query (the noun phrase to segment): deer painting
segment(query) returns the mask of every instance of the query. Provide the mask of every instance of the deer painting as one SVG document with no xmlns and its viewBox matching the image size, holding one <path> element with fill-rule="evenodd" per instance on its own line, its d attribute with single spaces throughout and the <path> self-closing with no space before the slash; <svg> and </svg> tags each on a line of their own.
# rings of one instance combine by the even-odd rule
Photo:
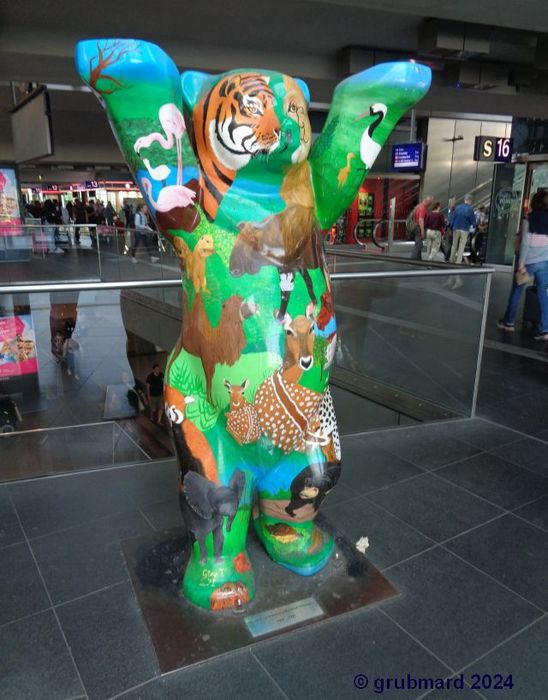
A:
<svg viewBox="0 0 548 700">
<path fill-rule="evenodd" d="M 272 70 L 230 70 L 217 76 L 192 70 L 181 73 L 168 55 L 157 46 L 142 40 L 107 38 L 81 41 L 76 48 L 76 67 L 105 109 L 118 142 L 161 234 L 174 243 L 182 263 L 182 329 L 165 371 L 166 404 L 180 469 L 179 489 L 181 509 L 193 542 L 182 580 L 182 594 L 192 603 L 212 611 L 244 605 L 255 596 L 253 569 L 245 548 L 250 517 L 265 549 L 277 563 L 301 575 L 312 575 L 328 564 L 335 538 L 315 525 L 316 509 L 337 479 L 341 455 L 329 385 L 329 367 L 335 344 L 335 318 L 321 236 L 354 201 L 366 173 L 397 123 L 429 90 L 430 69 L 412 62 L 383 63 L 344 79 L 336 88 L 324 128 L 313 144 L 308 110 L 310 95 L 306 83 Z"/>
</svg>

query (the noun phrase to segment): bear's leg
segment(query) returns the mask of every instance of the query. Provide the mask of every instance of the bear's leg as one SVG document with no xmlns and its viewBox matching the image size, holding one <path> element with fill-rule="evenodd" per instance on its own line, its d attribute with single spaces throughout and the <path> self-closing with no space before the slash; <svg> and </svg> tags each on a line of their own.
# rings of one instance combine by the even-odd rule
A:
<svg viewBox="0 0 548 700">
<path fill-rule="evenodd" d="M 184 596 L 193 603 L 203 608 L 217 610 L 240 606 L 250 601 L 254 596 L 254 579 L 250 561 L 246 551 L 246 539 L 250 514 L 250 496 L 253 485 L 253 475 L 240 469 L 233 469 L 228 478 L 219 474 L 219 485 L 202 477 L 183 480 L 185 489 L 181 496 L 186 502 L 186 508 L 191 507 L 201 512 L 194 515 L 209 516 L 207 508 L 211 505 L 217 525 L 202 538 L 205 543 L 205 557 L 200 537 L 191 531 L 192 548 L 183 578 L 182 589 Z M 194 481 L 202 489 L 193 491 Z"/>
<path fill-rule="evenodd" d="M 194 604 L 209 610 L 221 610 L 240 606 L 252 600 L 255 592 L 252 567 L 245 548 L 250 511 L 250 493 L 252 489 L 252 474 L 245 472 L 246 483 L 238 503 L 234 518 L 229 531 L 226 526 L 231 516 L 217 514 L 218 525 L 205 536 L 206 558 L 194 533 L 190 533 L 192 541 L 190 556 L 184 573 L 182 587 L 183 595 Z M 231 498 L 231 490 L 229 485 L 232 480 L 220 477 L 221 486 L 211 483 L 208 495 L 215 504 L 215 496 Z M 222 511 L 224 507 L 218 506 Z"/>
<path fill-rule="evenodd" d="M 341 467 L 327 462 L 320 449 L 311 451 L 306 455 L 290 455 L 272 472 L 266 473 L 258 482 L 259 497 L 258 504 L 253 513 L 254 526 L 270 557 L 278 563 L 301 575 L 313 575 L 323 568 L 328 562 L 334 546 L 333 538 L 315 525 L 314 520 L 317 513 L 316 500 L 322 501 L 326 494 L 335 485 Z M 286 511 L 291 503 L 292 516 Z M 303 463 L 303 456 L 310 462 Z"/>
</svg>

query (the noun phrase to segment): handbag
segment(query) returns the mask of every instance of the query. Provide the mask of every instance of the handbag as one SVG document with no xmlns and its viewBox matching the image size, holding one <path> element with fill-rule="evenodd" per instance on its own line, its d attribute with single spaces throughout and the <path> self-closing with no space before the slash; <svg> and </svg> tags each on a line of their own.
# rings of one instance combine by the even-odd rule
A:
<svg viewBox="0 0 548 700">
<path fill-rule="evenodd" d="M 526 271 L 522 271 L 518 269 L 515 275 L 516 284 L 519 286 L 528 285 L 532 284 L 535 278 Z"/>
</svg>

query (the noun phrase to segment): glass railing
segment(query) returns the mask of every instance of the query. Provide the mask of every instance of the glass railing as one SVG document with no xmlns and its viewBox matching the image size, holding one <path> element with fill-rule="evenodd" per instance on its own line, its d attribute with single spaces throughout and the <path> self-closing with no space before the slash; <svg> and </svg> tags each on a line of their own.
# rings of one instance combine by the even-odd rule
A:
<svg viewBox="0 0 548 700">
<path fill-rule="evenodd" d="M 100 225 L 73 225 L 69 226 L 28 224 L 17 226 L 0 226 L 0 284 L 40 283 L 53 280 L 61 282 L 88 282 L 98 281 L 115 283 L 123 281 L 178 280 L 180 276 L 180 264 L 171 246 L 162 242 L 154 231 L 144 234 L 134 229 L 124 229 Z"/>
<path fill-rule="evenodd" d="M 164 459 L 174 452 L 165 426 L 154 422 L 146 397 L 146 379 L 156 362 L 163 368 L 169 352 L 178 339 L 181 320 L 181 291 L 178 269 L 175 279 L 122 280 L 117 287 L 98 279 L 88 290 L 73 282 L 0 284 L 0 431 L 9 431 L 0 438 L 0 480 L 75 469 L 110 466 L 136 460 Z M 474 416 L 491 269 L 454 267 L 383 258 L 329 254 L 338 324 L 337 343 L 332 376 L 333 392 L 342 434 L 410 422 Z"/>
<path fill-rule="evenodd" d="M 145 451 L 116 423 L 110 421 L 103 423 L 63 427 L 55 427 L 18 432 L 0 432 L 0 455 L 1 461 L 0 480 L 10 480 L 61 473 L 77 470 L 90 470 L 151 461 Z"/>
</svg>

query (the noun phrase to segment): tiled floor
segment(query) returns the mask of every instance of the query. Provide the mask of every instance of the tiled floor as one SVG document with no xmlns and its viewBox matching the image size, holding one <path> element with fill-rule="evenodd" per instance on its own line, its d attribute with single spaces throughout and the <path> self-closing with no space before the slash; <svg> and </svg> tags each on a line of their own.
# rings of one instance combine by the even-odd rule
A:
<svg viewBox="0 0 548 700">
<path fill-rule="evenodd" d="M 508 697 L 512 700 L 540 700 L 548 695 L 546 652 L 548 640 L 548 364 L 540 352 L 535 358 L 485 348 L 477 420 L 402 427 L 343 437 L 344 465 L 340 483 L 325 503 L 325 515 L 353 541 L 365 534 L 370 540 L 369 558 L 401 591 L 397 599 L 295 632 L 202 665 L 160 677 L 153 649 L 130 585 L 120 545 L 125 538 L 181 524 L 175 487 L 176 467 L 173 460 L 30 481 L 0 485 L 0 699 L 29 700 L 227 698 L 331 698 L 376 697 L 374 679 L 398 677 L 444 678 L 461 674 L 471 683 L 473 674 L 512 675 L 512 690 L 393 691 L 381 693 L 390 697 L 459 700 Z M 353 679 L 362 672 L 370 678 L 368 689 L 357 691 Z M 355 408 L 347 406 L 349 426 L 356 418 Z"/>
<path fill-rule="evenodd" d="M 202 665 L 160 678 L 151 643 L 130 585 L 119 542 L 124 538 L 180 524 L 175 488 L 176 466 L 170 461 L 0 486 L 0 698 L 64 699 L 73 698 L 227 698 L 231 697 L 304 698 L 375 697 L 374 689 L 358 692 L 353 685 L 354 675 L 365 672 L 370 677 L 407 676 L 443 678 L 457 674 L 512 674 L 514 689 L 504 691 L 504 697 L 534 700 L 545 696 L 548 680 L 544 655 L 547 641 L 548 479 L 544 470 L 548 455 L 548 443 L 481 419 L 423 426 L 406 427 L 343 438 L 345 462 L 340 484 L 325 504 L 325 514 L 353 541 L 366 534 L 370 541 L 369 557 L 400 590 L 399 598 L 293 633 Z M 398 697 L 458 698 L 499 697 L 494 690 L 427 693 L 423 690 L 397 692 Z"/>
</svg>

